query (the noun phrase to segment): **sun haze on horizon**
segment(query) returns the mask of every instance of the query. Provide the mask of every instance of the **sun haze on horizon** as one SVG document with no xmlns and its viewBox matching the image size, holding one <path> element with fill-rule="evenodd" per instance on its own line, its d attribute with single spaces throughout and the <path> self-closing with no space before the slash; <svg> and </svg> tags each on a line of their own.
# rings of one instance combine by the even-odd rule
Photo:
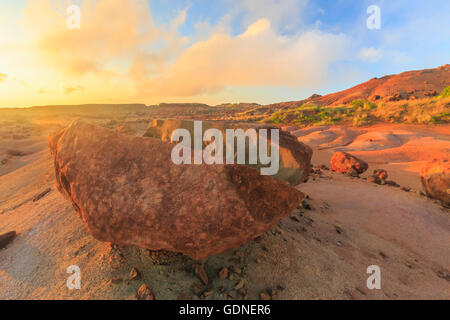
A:
<svg viewBox="0 0 450 320">
<path fill-rule="evenodd" d="M 415 69 L 433 68 L 450 62 L 450 22 L 447 15 L 450 10 L 450 2 L 442 0 L 431 6 L 421 1 L 379 1 L 381 27 L 376 30 L 368 29 L 366 22 L 370 15 L 367 11 L 372 1 L 343 1 L 273 0 L 245 0 L 241 1 L 221 0 L 215 3 L 202 0 L 195 1 L 91 0 L 68 1 L 56 0 L 3 0 L 0 5 L 0 107 L 64 104 L 103 103 L 125 103 L 198 102 L 213 104 L 229 102 L 248 102 L 267 103 L 302 99 L 314 93 L 324 94 L 343 89 L 374 77 Z M 68 28 L 68 19 L 74 14 L 67 9 L 73 5 L 80 7 L 80 29 Z"/>
</svg>

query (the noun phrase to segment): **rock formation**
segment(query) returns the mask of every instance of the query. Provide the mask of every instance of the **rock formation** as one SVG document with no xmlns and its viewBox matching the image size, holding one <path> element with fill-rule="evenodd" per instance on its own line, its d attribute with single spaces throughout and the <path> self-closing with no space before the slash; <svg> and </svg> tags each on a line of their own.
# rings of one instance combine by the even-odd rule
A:
<svg viewBox="0 0 450 320">
<path fill-rule="evenodd" d="M 304 200 L 304 195 L 286 183 L 270 176 L 262 176 L 259 171 L 244 165 L 175 165 L 171 160 L 172 144 L 157 139 L 120 134 L 116 131 L 91 125 L 76 120 L 68 127 L 57 132 L 49 137 L 49 144 L 54 160 L 56 178 L 58 189 L 73 205 L 93 236 L 98 240 L 111 242 L 118 245 L 134 245 L 154 250 L 165 250 L 183 253 L 195 259 L 201 259 L 239 246 L 249 240 L 262 234 L 295 209 Z"/>
</svg>

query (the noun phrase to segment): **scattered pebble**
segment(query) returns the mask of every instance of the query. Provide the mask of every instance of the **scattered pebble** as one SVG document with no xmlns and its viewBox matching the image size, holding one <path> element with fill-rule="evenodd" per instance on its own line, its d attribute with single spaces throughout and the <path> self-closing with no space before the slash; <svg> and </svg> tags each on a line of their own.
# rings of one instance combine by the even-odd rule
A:
<svg viewBox="0 0 450 320">
<path fill-rule="evenodd" d="M 11 231 L 4 234 L 0 235 L 0 249 L 1 249 L 5 248 L 8 244 L 12 242 L 12 241 L 16 236 L 16 231 Z"/>
<path fill-rule="evenodd" d="M 154 297 L 150 289 L 146 284 L 142 284 L 139 288 L 137 292 L 136 298 L 139 300 L 154 300 Z"/>
<path fill-rule="evenodd" d="M 228 268 L 224 267 L 219 271 L 219 276 L 220 280 L 225 280 L 228 276 L 229 273 Z"/>
<path fill-rule="evenodd" d="M 234 289 L 237 290 L 239 290 L 243 288 L 244 286 L 244 281 L 242 279 L 235 285 Z"/>
<path fill-rule="evenodd" d="M 112 284 L 118 284 L 124 281 L 123 280 L 122 278 L 113 278 L 111 281 Z"/>
<path fill-rule="evenodd" d="M 135 268 L 132 268 L 129 275 L 131 281 L 132 280 L 140 280 L 141 278 L 140 272 Z"/>
<path fill-rule="evenodd" d="M 234 266 L 232 267 L 233 271 L 234 272 L 239 275 L 242 273 L 242 269 L 236 266 Z"/>
<path fill-rule="evenodd" d="M 450 273 L 447 273 L 442 271 L 438 271 L 437 274 L 438 277 L 444 279 L 448 281 L 450 281 Z"/>
<path fill-rule="evenodd" d="M 50 188 L 48 188 L 46 189 L 40 193 L 34 196 L 32 201 L 35 202 L 39 201 L 40 199 L 44 197 L 53 190 Z"/>
<path fill-rule="evenodd" d="M 212 290 L 208 290 L 204 292 L 203 295 L 204 297 L 208 297 L 212 295 L 213 295 L 214 291 Z"/>
<path fill-rule="evenodd" d="M 260 299 L 263 300 L 271 300 L 271 298 L 267 293 L 263 292 L 261 293 L 260 294 Z"/>
<path fill-rule="evenodd" d="M 208 283 L 208 277 L 204 269 L 204 265 L 202 264 L 193 264 L 194 273 L 206 286 Z"/>
</svg>

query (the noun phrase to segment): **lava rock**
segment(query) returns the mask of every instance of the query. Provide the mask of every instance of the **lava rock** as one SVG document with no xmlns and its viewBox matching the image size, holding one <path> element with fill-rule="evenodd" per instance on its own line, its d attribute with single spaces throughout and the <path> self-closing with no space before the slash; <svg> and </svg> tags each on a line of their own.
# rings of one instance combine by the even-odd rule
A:
<svg viewBox="0 0 450 320">
<path fill-rule="evenodd" d="M 344 152 L 337 152 L 332 155 L 330 161 L 331 169 L 337 172 L 348 173 L 352 171 L 352 169 L 356 171 L 360 175 L 368 169 L 368 164 L 364 161 L 348 153 Z"/>
</svg>

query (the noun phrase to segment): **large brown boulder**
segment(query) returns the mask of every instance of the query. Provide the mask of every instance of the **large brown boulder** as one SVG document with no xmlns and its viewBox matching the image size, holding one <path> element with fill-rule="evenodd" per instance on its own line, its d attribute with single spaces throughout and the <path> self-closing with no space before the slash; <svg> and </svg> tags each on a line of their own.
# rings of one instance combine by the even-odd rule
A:
<svg viewBox="0 0 450 320">
<path fill-rule="evenodd" d="M 348 153 L 344 152 L 337 152 L 332 155 L 330 161 L 331 169 L 337 172 L 347 173 L 356 171 L 357 174 L 360 174 L 364 172 L 368 169 L 368 164 L 364 161 Z"/>
<path fill-rule="evenodd" d="M 299 141 L 293 136 L 287 132 L 279 130 L 279 171 L 274 177 L 294 185 L 307 181 L 311 168 L 312 149 L 308 146 Z M 194 120 L 166 119 L 155 119 L 150 124 L 144 136 L 157 138 L 166 142 L 170 142 L 173 131 L 177 129 L 187 129 L 193 138 L 194 132 Z M 224 143 L 226 143 L 226 129 L 241 129 L 245 131 L 251 128 L 258 129 L 267 129 L 270 134 L 270 129 L 279 129 L 272 126 L 259 124 L 241 123 L 226 121 L 202 121 L 202 135 L 206 130 L 214 128 L 222 132 L 224 139 Z M 246 155 L 246 165 L 259 169 L 261 165 L 253 165 L 248 163 L 248 158 Z M 248 143 L 245 150 L 248 155 Z"/>
<path fill-rule="evenodd" d="M 421 181 L 424 188 L 428 196 L 435 199 L 441 200 L 445 205 L 450 206 L 450 161 L 446 160 L 440 160 L 436 159 L 432 161 L 425 164 L 421 169 Z"/>
<path fill-rule="evenodd" d="M 269 176 L 262 176 L 259 171 L 244 165 L 175 165 L 171 160 L 172 144 L 157 139 L 120 134 L 116 131 L 87 124 L 77 120 L 68 127 L 49 137 L 49 144 L 54 160 L 57 187 L 71 202 L 81 218 L 87 225 L 89 230 L 96 239 L 120 245 L 134 245 L 154 250 L 165 250 L 183 253 L 195 259 L 201 259 L 239 246 L 247 241 L 264 233 L 281 219 L 292 212 L 304 198 L 303 194 L 286 183 Z"/>
</svg>

